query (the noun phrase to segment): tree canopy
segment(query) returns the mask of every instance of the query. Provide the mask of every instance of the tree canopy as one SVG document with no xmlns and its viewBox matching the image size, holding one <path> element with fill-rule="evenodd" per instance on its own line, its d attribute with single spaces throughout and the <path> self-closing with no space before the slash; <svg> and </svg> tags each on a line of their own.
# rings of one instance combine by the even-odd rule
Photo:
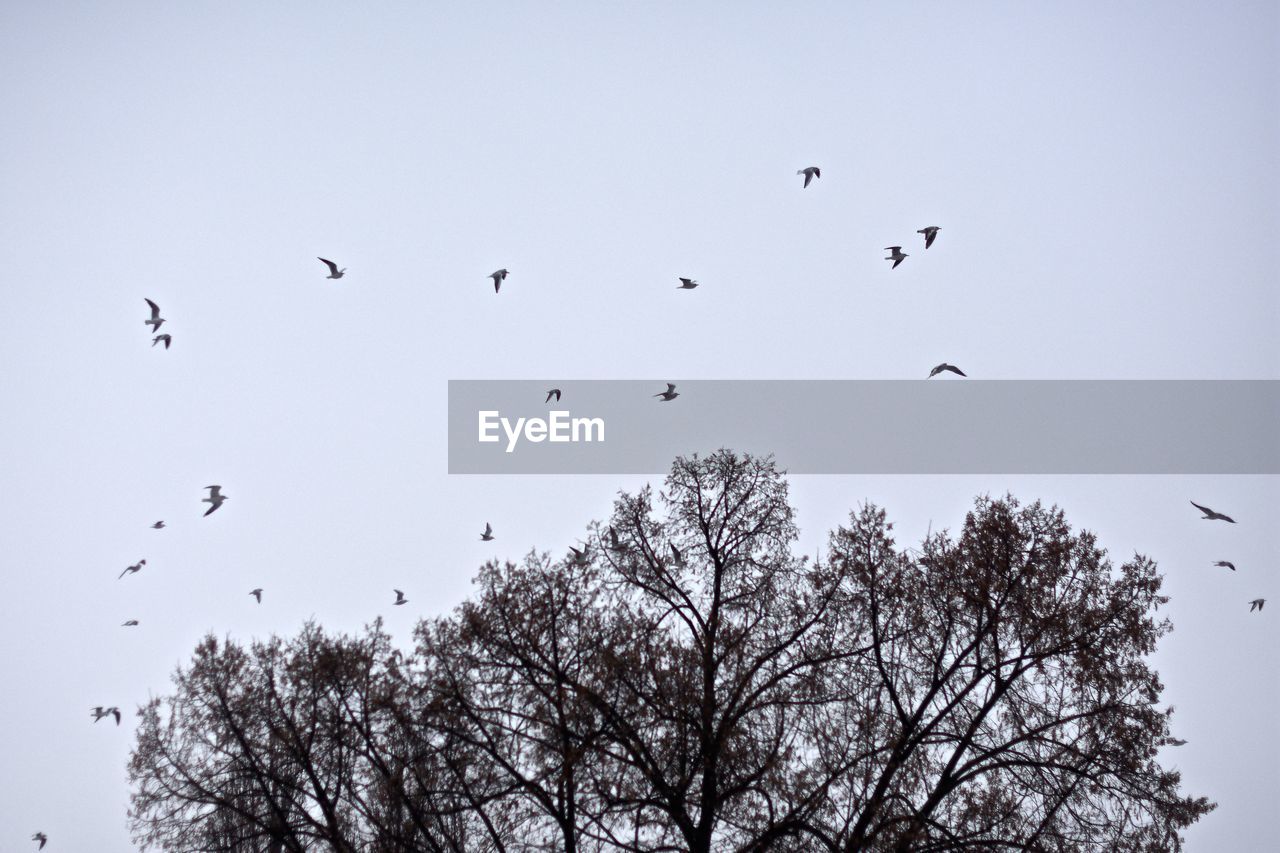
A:
<svg viewBox="0 0 1280 853">
<path fill-rule="evenodd" d="M 146 704 L 130 764 L 133 833 L 142 846 L 178 851 L 694 851 L 1161 851 L 1181 849 L 1180 832 L 1215 806 L 1181 791 L 1179 774 L 1161 764 L 1162 748 L 1177 745 L 1149 657 L 1171 624 L 1155 615 L 1165 600 L 1155 563 L 1140 555 L 1116 567 L 1090 533 L 1072 531 L 1060 509 L 980 496 L 957 533 L 934 532 L 916 547 L 899 548 L 883 510 L 867 505 L 833 531 L 822 559 L 800 556 L 787 482 L 772 460 L 724 452 L 676 460 L 661 490 L 619 495 L 608 522 L 589 526 L 584 556 L 532 552 L 521 562 L 487 563 L 478 572 L 475 595 L 451 613 L 419 622 L 412 650 L 400 651 L 377 622 L 359 636 L 331 635 L 312 623 L 294 637 L 241 644 L 209 636 L 174 676 L 173 692 Z"/>
</svg>

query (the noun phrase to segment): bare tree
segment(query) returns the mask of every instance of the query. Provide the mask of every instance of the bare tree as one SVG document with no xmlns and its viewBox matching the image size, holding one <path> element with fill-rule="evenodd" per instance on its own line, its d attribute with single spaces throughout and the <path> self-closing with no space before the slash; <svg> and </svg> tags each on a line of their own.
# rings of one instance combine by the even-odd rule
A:
<svg viewBox="0 0 1280 853">
<path fill-rule="evenodd" d="M 488 563 L 479 572 L 476 595 L 452 614 L 420 623 L 411 655 L 394 650 L 378 624 L 360 638 L 328 637 L 311 625 L 298 638 L 241 648 L 208 639 L 175 678 L 175 695 L 147 705 L 132 763 L 135 835 L 168 850 L 304 850 L 318 842 L 339 851 L 740 851 L 1148 851 L 1181 849 L 1180 832 L 1214 807 L 1180 792 L 1180 776 L 1159 764 L 1159 750 L 1176 745 L 1148 657 L 1170 625 L 1154 615 L 1164 601 L 1154 563 L 1140 556 L 1115 567 L 1089 534 L 1072 532 L 1059 510 L 979 498 L 956 537 L 939 531 L 917 548 L 898 549 L 883 510 L 866 506 L 831 536 L 825 560 L 800 557 L 786 482 L 771 460 L 720 452 L 676 461 L 661 490 L 619 495 L 608 525 L 591 525 L 587 544 L 559 561 L 533 552 L 520 563 Z"/>
</svg>

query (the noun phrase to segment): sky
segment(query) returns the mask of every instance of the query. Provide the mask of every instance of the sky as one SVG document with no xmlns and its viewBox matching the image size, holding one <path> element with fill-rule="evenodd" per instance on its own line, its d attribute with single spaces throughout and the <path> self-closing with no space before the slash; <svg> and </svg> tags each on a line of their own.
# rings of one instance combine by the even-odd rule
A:
<svg viewBox="0 0 1280 853">
<path fill-rule="evenodd" d="M 575 379 L 766 379 L 907 379 L 945 360 L 982 379 L 1279 379 L 1280 9 L 1273 3 L 737 3 L 9 3 L 0 4 L 0 224 L 5 302 L 0 338 L 0 678 L 7 701 L 0 746 L 0 850 L 20 849 L 41 829 L 53 850 L 128 851 L 126 765 L 137 703 L 167 692 L 170 675 L 207 631 L 241 640 L 295 632 L 306 619 L 352 632 L 379 616 L 406 643 L 416 620 L 454 608 L 482 561 L 568 547 L 617 495 L 660 476 L 448 476 L 445 414 L 448 379 L 533 379 L 571 391 Z M 809 553 L 864 500 L 886 507 L 905 544 L 938 527 L 959 528 L 975 494 L 1006 492 L 1063 506 L 1072 524 L 1095 531 L 1118 562 L 1143 552 L 1163 567 L 1174 629 L 1155 657 L 1183 746 L 1166 760 L 1220 807 L 1188 832 L 1189 850 L 1265 849 L 1280 788 L 1276 724 L 1280 552 L 1272 534 L 1280 496 L 1278 477 L 794 477 L 791 490 Z M 152 348 L 144 297 L 160 304 L 173 349 Z M 126 725 L 90 724 L 92 705 L 120 705 Z M 1233 514 L 1239 525 L 1200 521 L 1189 499 Z M 205 519 L 202 487 L 217 482 L 230 500 Z M 891 272 L 881 247 L 898 244 L 911 256 Z M 1274 598 L 1277 614 L 1247 612 L 1256 596 Z M 807 190 L 795 171 L 813 164 L 823 173 Z M 915 230 L 942 226 L 927 255 Z M 349 270 L 332 282 L 317 255 Z M 146 557 L 145 571 L 117 581 L 122 568 Z M 697 291 L 676 291 L 678 275 L 702 282 Z M 391 588 L 405 589 L 410 605 L 393 609 Z M 511 270 L 496 297 L 488 273 Z"/>
</svg>

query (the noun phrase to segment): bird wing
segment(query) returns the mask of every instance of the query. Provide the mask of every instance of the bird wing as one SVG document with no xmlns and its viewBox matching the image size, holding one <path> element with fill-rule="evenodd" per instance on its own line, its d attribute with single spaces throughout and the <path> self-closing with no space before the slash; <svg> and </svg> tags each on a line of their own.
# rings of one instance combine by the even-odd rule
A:
<svg viewBox="0 0 1280 853">
<path fill-rule="evenodd" d="M 335 263 L 329 260 L 322 258 L 317 257 L 329 268 L 331 274 L 336 274 L 338 270 Z"/>
<path fill-rule="evenodd" d="M 220 502 L 213 502 L 210 507 L 210 508 L 202 515 L 206 517 L 215 511 L 221 506 Z"/>
<path fill-rule="evenodd" d="M 948 365 L 946 368 L 960 376 L 966 376 L 966 374 L 957 367 L 953 365 Z"/>
<path fill-rule="evenodd" d="M 1189 502 L 1195 507 L 1208 515 L 1213 513 L 1213 511 L 1204 506 L 1200 505 L 1193 501 Z"/>
<path fill-rule="evenodd" d="M 485 531 L 484 531 L 486 535 L 488 535 L 492 533 L 492 528 L 490 523 L 486 523 Z"/>
<path fill-rule="evenodd" d="M 674 391 L 677 386 L 673 383 L 667 383 L 667 392 L 665 393 L 670 393 Z"/>
<path fill-rule="evenodd" d="M 905 256 L 896 257 L 892 266 L 891 269 L 895 268 L 904 260 Z"/>
<path fill-rule="evenodd" d="M 805 179 L 803 188 L 807 188 L 810 184 L 813 176 L 813 173 L 807 170 L 804 171 Z"/>
<path fill-rule="evenodd" d="M 936 236 L 936 230 L 929 230 L 925 232 L 925 238 L 926 242 L 925 245 L 926 249 L 930 247 Z"/>
<path fill-rule="evenodd" d="M 151 310 L 151 319 L 154 320 L 159 318 L 160 310 L 157 304 L 152 301 L 152 300 L 144 298 Z"/>
</svg>

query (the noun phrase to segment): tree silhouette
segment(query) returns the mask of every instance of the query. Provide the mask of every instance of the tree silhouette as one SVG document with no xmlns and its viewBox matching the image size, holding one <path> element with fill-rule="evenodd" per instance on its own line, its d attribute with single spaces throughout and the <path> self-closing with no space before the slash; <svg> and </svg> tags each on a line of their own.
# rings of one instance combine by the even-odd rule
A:
<svg viewBox="0 0 1280 853">
<path fill-rule="evenodd" d="M 1088 532 L 1073 533 L 1059 510 L 979 497 L 958 534 L 934 533 L 917 548 L 898 549 L 883 510 L 865 506 L 831 535 L 825 559 L 801 557 L 785 480 L 771 460 L 724 452 L 676 460 L 662 490 L 619 495 L 608 524 L 590 526 L 584 556 L 531 553 L 519 564 L 490 562 L 478 574 L 476 595 L 451 614 L 419 623 L 414 651 L 402 655 L 376 623 L 362 637 L 330 637 L 311 624 L 296 639 L 240 646 L 207 639 L 175 678 L 175 694 L 146 705 L 131 764 L 134 833 L 138 842 L 171 850 L 327 849 L 394 851 L 723 851 L 1178 850 L 1182 831 L 1214 806 L 1181 793 L 1179 775 L 1159 764 L 1159 749 L 1172 745 L 1168 710 L 1157 707 L 1162 684 L 1146 660 L 1170 625 L 1154 615 L 1164 600 L 1155 564 L 1140 555 L 1116 568 Z"/>
</svg>

